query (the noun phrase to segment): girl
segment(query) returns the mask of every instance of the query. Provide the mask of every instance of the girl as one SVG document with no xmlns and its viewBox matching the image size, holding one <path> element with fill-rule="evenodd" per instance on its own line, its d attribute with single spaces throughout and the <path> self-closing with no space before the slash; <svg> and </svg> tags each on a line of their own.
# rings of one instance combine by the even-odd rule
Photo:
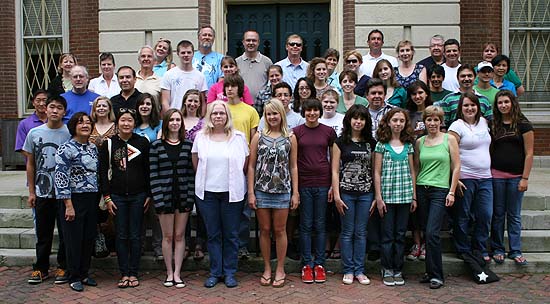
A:
<svg viewBox="0 0 550 304">
<path fill-rule="evenodd" d="M 271 248 L 270 236 L 272 232 L 276 240 L 277 266 L 272 287 L 284 287 L 286 276 L 284 267 L 287 245 L 286 225 L 289 209 L 294 210 L 299 206 L 298 184 L 297 153 L 297 144 L 295 136 L 288 129 L 285 116 L 285 110 L 281 102 L 277 99 L 272 99 L 265 107 L 266 125 L 262 132 L 257 132 L 254 136 L 250 145 L 250 155 L 248 167 L 248 200 L 250 208 L 256 211 L 260 228 L 260 247 L 264 263 L 264 272 L 260 280 L 262 286 L 270 285 L 272 280 L 270 256 Z"/>
<path fill-rule="evenodd" d="M 339 78 L 341 87 L 344 95 L 339 96 L 338 106 L 336 110 L 338 113 L 345 114 L 350 107 L 355 104 L 361 104 L 368 108 L 368 101 L 362 96 L 356 95 L 354 91 L 356 87 L 358 79 L 356 72 L 348 70 L 346 70 L 341 73 Z"/>
<path fill-rule="evenodd" d="M 267 71 L 267 76 L 268 80 L 264 87 L 258 93 L 254 102 L 254 106 L 257 111 L 259 115 L 263 115 L 263 108 L 266 103 L 272 99 L 273 95 L 273 88 L 276 84 L 281 83 L 283 75 L 283 71 L 280 65 L 270 65 Z"/>
<path fill-rule="evenodd" d="M 460 160 L 457 141 L 454 137 L 440 131 L 444 116 L 444 112 L 439 106 L 428 106 L 423 113 L 423 120 L 428 134 L 416 140 L 415 149 L 415 172 L 417 172 L 416 185 L 416 193 L 418 200 L 418 210 L 420 217 L 419 223 L 425 224 L 426 252 L 426 272 L 420 281 L 422 283 L 430 283 L 430 289 L 437 289 L 443 286 L 444 280 L 442 265 L 442 259 L 440 233 L 442 222 L 448 208 L 453 206 L 455 199 L 455 193 L 460 173 Z"/>
<path fill-rule="evenodd" d="M 162 230 L 162 253 L 166 267 L 167 275 L 163 285 L 169 287 L 184 288 L 185 284 L 180 275 L 184 255 L 185 241 L 185 230 L 189 216 L 189 212 L 193 209 L 194 201 L 194 173 L 191 158 L 191 141 L 185 139 L 185 127 L 183 123 L 183 114 L 178 109 L 169 109 L 164 116 L 164 122 L 161 139 L 155 140 L 151 145 L 149 154 L 151 190 L 154 206 L 159 219 Z M 172 267 L 172 258 L 174 258 L 174 267 Z"/>
<path fill-rule="evenodd" d="M 528 181 L 532 166 L 533 160 L 534 133 L 532 125 L 522 113 L 517 99 L 513 93 L 506 90 L 496 93 L 492 126 L 491 168 L 493 179 L 494 202 L 493 207 L 493 215 L 491 237 L 491 247 L 493 251 L 493 258 L 498 265 L 504 262 L 505 247 L 504 242 L 504 224 L 506 216 L 509 246 L 508 257 L 514 260 L 517 265 L 526 265 L 527 261 L 521 251 L 521 208 L 523 196 L 528 187 Z"/>
<path fill-rule="evenodd" d="M 323 93 L 329 90 L 334 90 L 334 87 L 330 86 L 327 82 L 327 76 L 328 78 L 326 61 L 324 58 L 316 57 L 310 61 L 307 71 L 307 78 L 314 83 L 315 91 L 316 92 L 315 97 L 320 100 Z"/>
<path fill-rule="evenodd" d="M 413 150 L 414 135 L 407 112 L 399 108 L 394 108 L 384 115 L 377 130 L 378 142 L 375 149 L 374 176 L 376 199 L 375 204 L 381 218 L 381 258 L 383 283 L 388 286 L 401 285 L 405 284 L 402 273 L 404 258 L 405 236 L 407 228 L 409 213 L 416 211 L 415 176 L 413 158 L 414 148 Z"/>
<path fill-rule="evenodd" d="M 344 275 L 342 280 L 344 284 L 352 284 L 355 277 L 363 285 L 370 284 L 370 280 L 364 273 L 366 246 L 366 232 L 373 195 L 372 178 L 372 168 L 373 150 L 376 143 L 372 136 L 372 123 L 368 109 L 361 105 L 353 105 L 348 111 L 344 118 L 342 135 L 336 141 L 331 158 L 332 178 L 332 186 L 336 208 L 341 216 L 342 230 L 340 236 L 342 264 Z"/>
<path fill-rule="evenodd" d="M 415 51 L 411 41 L 407 40 L 404 40 L 399 42 L 396 48 L 396 52 L 401 63 L 398 67 L 394 67 L 397 81 L 402 87 L 407 88 L 414 82 L 418 80 L 427 83 L 426 69 L 423 65 L 413 62 Z"/>
<path fill-rule="evenodd" d="M 302 259 L 302 282 L 307 283 L 322 283 L 326 281 L 326 274 L 324 269 L 325 257 L 324 251 L 325 245 L 325 222 L 327 201 L 331 201 L 332 194 L 329 190 L 331 183 L 331 171 L 328 157 L 332 158 L 333 144 L 336 138 L 336 133 L 332 128 L 319 123 L 319 119 L 323 112 L 321 102 L 316 99 L 307 99 L 302 106 L 301 113 L 307 122 L 294 128 L 293 131 L 296 136 L 298 144 L 298 157 L 299 189 L 301 202 L 300 215 L 300 240 Z M 312 233 L 314 229 L 316 234 L 315 238 L 312 242 Z M 314 252 L 315 259 L 313 260 L 312 251 Z"/>
<path fill-rule="evenodd" d="M 207 103 L 211 103 L 215 100 L 220 100 L 227 101 L 228 99 L 224 92 L 224 78 L 222 78 L 215 84 L 209 89 L 207 97 Z M 229 75 L 239 75 L 239 70 L 236 62 L 234 58 L 230 56 L 223 56 L 221 63 L 221 69 L 225 78 Z M 240 99 L 245 103 L 253 106 L 254 102 L 247 86 L 245 84 L 243 94 Z"/>
<path fill-rule="evenodd" d="M 160 77 L 163 77 L 166 72 L 167 71 L 176 66 L 173 62 L 173 52 L 170 39 L 159 38 L 157 42 L 154 47 L 156 57 L 155 64 L 153 67 L 153 72 Z"/>
<path fill-rule="evenodd" d="M 406 104 L 406 90 L 396 81 L 395 72 L 390 62 L 385 59 L 381 59 L 376 65 L 373 71 L 373 78 L 378 78 L 382 80 L 387 88 L 385 98 L 386 103 L 398 107 L 405 108 Z"/>
<path fill-rule="evenodd" d="M 311 98 L 316 98 L 316 91 L 315 87 L 313 83 L 308 77 L 303 77 L 298 79 L 295 86 L 293 95 L 294 99 L 292 105 L 292 109 L 297 113 L 301 113 L 301 108 L 304 101 Z"/>
<path fill-rule="evenodd" d="M 156 105 L 155 97 L 148 93 L 142 93 L 138 98 L 136 102 L 137 117 L 136 124 L 136 128 L 134 129 L 134 133 L 143 136 L 149 140 L 150 143 L 156 140 L 162 128 L 162 120 L 160 120 L 160 116 L 159 109 Z"/>
</svg>

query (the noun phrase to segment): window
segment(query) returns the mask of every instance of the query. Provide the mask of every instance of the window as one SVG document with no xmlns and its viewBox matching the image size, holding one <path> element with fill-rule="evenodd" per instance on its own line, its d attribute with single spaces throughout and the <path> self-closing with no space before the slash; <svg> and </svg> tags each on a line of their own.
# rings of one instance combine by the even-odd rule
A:
<svg viewBox="0 0 550 304">
<path fill-rule="evenodd" d="M 522 96 L 521 101 L 532 103 L 549 102 L 548 97 L 550 93 L 550 1 L 546 0 L 503 0 L 504 15 L 503 13 L 504 30 L 503 32 L 505 36 L 503 40 L 505 47 L 503 52 L 508 53 L 511 59 L 513 68 L 521 79 L 526 90 L 526 94 Z"/>
<path fill-rule="evenodd" d="M 21 0 L 21 31 L 22 39 L 21 44 L 22 66 L 22 82 L 21 87 L 23 106 L 24 112 L 29 112 L 32 108 L 32 104 L 30 98 L 33 92 L 40 88 L 45 89 L 57 73 L 57 65 L 59 57 L 63 52 L 64 48 L 64 35 L 67 31 L 66 13 L 68 4 L 66 0 Z"/>
</svg>

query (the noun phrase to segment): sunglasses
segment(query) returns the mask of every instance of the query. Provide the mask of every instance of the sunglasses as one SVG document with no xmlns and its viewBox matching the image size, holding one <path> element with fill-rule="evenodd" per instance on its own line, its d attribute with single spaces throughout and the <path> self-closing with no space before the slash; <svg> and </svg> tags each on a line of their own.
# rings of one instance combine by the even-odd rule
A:
<svg viewBox="0 0 550 304">
<path fill-rule="evenodd" d="M 301 47 L 302 45 L 302 43 L 294 42 L 289 42 L 288 45 L 294 47 Z"/>
<path fill-rule="evenodd" d="M 119 114 L 129 113 L 132 114 L 136 114 L 136 110 L 135 109 L 127 108 L 120 108 L 119 110 Z"/>
<path fill-rule="evenodd" d="M 348 64 L 351 63 L 358 63 L 358 60 L 356 59 L 348 59 L 350 60 L 346 60 L 346 64 L 347 62 Z"/>
<path fill-rule="evenodd" d="M 168 39 L 163 38 L 159 38 L 158 41 L 159 42 L 164 42 L 169 44 L 170 45 L 171 45 L 171 41 Z"/>
</svg>

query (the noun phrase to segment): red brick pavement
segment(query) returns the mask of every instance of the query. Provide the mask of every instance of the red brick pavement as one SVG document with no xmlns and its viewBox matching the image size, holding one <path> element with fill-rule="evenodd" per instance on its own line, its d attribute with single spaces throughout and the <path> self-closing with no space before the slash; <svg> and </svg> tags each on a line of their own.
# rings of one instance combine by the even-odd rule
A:
<svg viewBox="0 0 550 304">
<path fill-rule="evenodd" d="M 259 273 L 238 273 L 239 287 L 230 290 L 221 284 L 211 289 L 204 288 L 202 284 L 206 276 L 205 270 L 195 273 L 185 272 L 183 277 L 189 286 L 183 289 L 167 288 L 160 285 L 165 275 L 159 271 L 144 273 L 141 279 L 141 284 L 138 288 L 118 289 L 115 285 L 119 275 L 114 271 L 96 270 L 93 276 L 99 282 L 99 287 L 85 287 L 85 291 L 81 293 L 71 291 L 68 285 L 54 285 L 52 278 L 39 285 L 29 285 L 26 281 L 31 269 L 27 267 L 0 267 L 0 303 L 137 303 L 198 303 L 202 304 L 225 303 L 390 303 L 525 303 L 548 303 L 550 298 L 550 275 L 503 275 L 500 282 L 487 285 L 476 285 L 467 277 L 449 277 L 444 287 L 438 290 L 430 290 L 427 285 L 417 283 L 418 276 L 409 277 L 405 286 L 395 287 L 385 287 L 379 277 L 371 277 L 372 283 L 368 286 L 361 286 L 356 282 L 352 285 L 343 285 L 339 274 L 329 276 L 326 283 L 308 285 L 301 283 L 298 274 L 289 274 L 286 286 L 280 289 L 259 286 Z"/>
</svg>

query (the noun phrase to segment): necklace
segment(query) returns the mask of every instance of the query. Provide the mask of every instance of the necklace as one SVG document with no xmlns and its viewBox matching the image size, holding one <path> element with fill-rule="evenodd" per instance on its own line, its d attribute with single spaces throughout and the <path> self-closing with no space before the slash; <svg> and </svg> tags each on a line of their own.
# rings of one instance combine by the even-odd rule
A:
<svg viewBox="0 0 550 304">
<path fill-rule="evenodd" d="M 180 140 L 178 139 L 174 141 L 173 141 L 168 138 L 167 137 L 166 141 L 171 144 L 175 145 L 180 143 Z"/>
</svg>

